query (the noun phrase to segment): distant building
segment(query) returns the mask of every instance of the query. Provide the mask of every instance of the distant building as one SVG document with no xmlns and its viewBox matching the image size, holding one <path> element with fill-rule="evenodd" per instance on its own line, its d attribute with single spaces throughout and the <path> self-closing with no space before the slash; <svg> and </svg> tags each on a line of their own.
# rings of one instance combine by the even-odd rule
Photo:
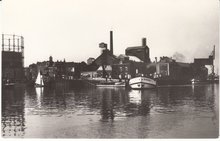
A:
<svg viewBox="0 0 220 141">
<path fill-rule="evenodd" d="M 182 82 L 190 81 L 193 77 L 193 68 L 192 64 L 187 63 L 183 63 L 177 62 L 171 58 L 167 57 L 160 57 L 160 61 L 158 62 L 156 62 L 156 73 L 154 75 L 155 78 L 159 78 L 161 80 L 169 80 L 175 82 L 177 81 Z"/>
<path fill-rule="evenodd" d="M 84 62 L 79 63 L 73 62 L 66 62 L 65 59 L 62 61 L 58 61 L 54 62 L 52 56 L 50 56 L 49 59 L 49 61 L 38 62 L 35 64 L 33 64 L 29 65 L 29 67 L 25 69 L 26 79 L 27 77 L 29 81 L 35 82 L 38 72 L 39 72 L 43 75 L 43 79 L 46 84 L 49 82 L 53 82 L 53 81 L 65 79 L 65 80 L 69 80 L 76 79 L 80 78 L 81 71 L 82 71 L 86 68 L 87 64 Z"/>
<path fill-rule="evenodd" d="M 112 77 L 115 78 L 119 78 L 119 76 L 120 74 L 122 79 L 126 79 L 130 76 L 131 77 L 141 76 L 139 75 L 145 74 L 145 64 L 138 58 L 134 56 L 123 55 L 119 55 L 118 58 L 119 62 L 114 64 L 113 63 L 112 69 L 113 73 L 112 71 Z"/>
<path fill-rule="evenodd" d="M 125 50 L 125 54 L 128 55 L 135 56 L 141 60 L 145 63 L 149 64 L 151 62 L 150 59 L 149 52 L 149 48 L 146 44 L 146 38 L 143 38 L 142 41 L 142 46 L 130 47 L 129 47 Z"/>
<path fill-rule="evenodd" d="M 194 60 L 194 64 L 198 66 L 211 65 L 213 65 L 213 59 L 214 61 L 213 56 L 210 55 L 209 58 L 195 58 Z"/>
</svg>

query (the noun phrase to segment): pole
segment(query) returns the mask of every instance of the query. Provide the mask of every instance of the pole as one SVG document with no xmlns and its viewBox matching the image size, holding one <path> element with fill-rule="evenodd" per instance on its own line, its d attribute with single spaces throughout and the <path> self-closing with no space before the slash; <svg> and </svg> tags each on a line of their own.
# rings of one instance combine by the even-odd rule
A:
<svg viewBox="0 0 220 141">
<path fill-rule="evenodd" d="M 2 34 L 2 51 L 4 51 L 4 34 Z"/>
<path fill-rule="evenodd" d="M 15 35 L 13 35 L 13 51 L 15 51 Z"/>
<path fill-rule="evenodd" d="M 19 45 L 19 37 L 17 40 L 17 48 L 21 47 Z"/>
<path fill-rule="evenodd" d="M 10 38 L 8 39 L 9 43 L 9 52 L 10 50 Z"/>
</svg>

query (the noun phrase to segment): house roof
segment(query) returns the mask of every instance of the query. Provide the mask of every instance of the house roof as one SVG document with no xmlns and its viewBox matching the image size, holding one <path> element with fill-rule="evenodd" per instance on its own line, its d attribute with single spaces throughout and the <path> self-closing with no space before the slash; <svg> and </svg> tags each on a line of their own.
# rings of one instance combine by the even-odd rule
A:
<svg viewBox="0 0 220 141">
<path fill-rule="evenodd" d="M 143 62 L 143 61 L 139 59 L 139 58 L 135 56 L 129 55 L 120 54 L 118 57 L 119 59 L 122 58 L 128 58 L 128 60 L 136 62 Z"/>
<path fill-rule="evenodd" d="M 108 49 L 106 50 L 98 57 L 92 62 L 95 63 L 100 66 L 103 65 L 112 65 L 115 60 L 117 60 L 117 58 L 113 55 L 111 53 Z"/>
<path fill-rule="evenodd" d="M 133 46 L 135 47 L 129 47 L 125 49 L 127 50 L 136 49 L 149 48 L 148 46 Z"/>
</svg>

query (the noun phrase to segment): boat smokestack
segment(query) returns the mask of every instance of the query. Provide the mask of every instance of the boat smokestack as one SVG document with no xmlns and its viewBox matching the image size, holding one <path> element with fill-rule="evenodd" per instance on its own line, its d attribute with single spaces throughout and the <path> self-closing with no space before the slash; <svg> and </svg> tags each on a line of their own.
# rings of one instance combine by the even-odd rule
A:
<svg viewBox="0 0 220 141">
<path fill-rule="evenodd" d="M 142 46 L 146 46 L 146 38 L 142 38 Z"/>
<path fill-rule="evenodd" d="M 110 31 L 110 51 L 113 56 L 113 31 Z"/>
</svg>

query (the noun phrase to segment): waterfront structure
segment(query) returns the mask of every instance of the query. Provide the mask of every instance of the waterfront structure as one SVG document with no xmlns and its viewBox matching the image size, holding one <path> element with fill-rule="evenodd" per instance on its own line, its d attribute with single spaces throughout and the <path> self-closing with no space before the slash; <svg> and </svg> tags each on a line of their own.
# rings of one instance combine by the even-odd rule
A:
<svg viewBox="0 0 220 141">
<path fill-rule="evenodd" d="M 24 40 L 23 36 L 13 35 L 6 34 L 2 34 L 2 78 L 3 84 L 7 81 L 15 82 L 19 82 L 23 80 L 24 80 Z"/>
<path fill-rule="evenodd" d="M 137 57 L 145 63 L 149 64 L 151 62 L 150 57 L 150 52 L 149 47 L 148 47 L 146 42 L 146 38 L 143 38 L 142 41 L 142 46 L 130 47 L 126 48 L 125 53 L 127 55 L 135 56 Z"/>
<path fill-rule="evenodd" d="M 213 51 L 211 53 L 208 58 L 195 58 L 194 61 L 193 65 L 194 67 L 194 78 L 197 79 L 202 80 L 206 80 L 207 78 L 211 80 L 213 80 L 217 77 L 219 77 L 215 74 L 214 70 L 214 66 L 215 52 L 215 47 L 214 45 Z M 211 66 L 212 71 L 211 74 L 208 74 L 208 71 L 206 67 L 204 66 L 208 65 Z M 198 73 L 199 72 L 201 73 Z"/>
<path fill-rule="evenodd" d="M 202 58 L 198 59 L 194 59 L 197 60 L 193 63 L 189 63 L 177 62 L 174 59 L 164 56 L 159 58 L 161 60 L 155 63 L 156 70 L 154 74 L 150 74 L 152 75 L 158 80 L 159 84 L 164 83 L 170 84 L 189 83 L 193 78 L 196 79 L 204 81 L 207 80 L 208 76 L 208 69 L 204 66 L 210 63 L 212 63 L 211 57 L 209 55 L 209 59 Z"/>
<path fill-rule="evenodd" d="M 170 81 L 177 83 L 178 82 L 183 82 L 190 81 L 193 77 L 193 71 L 192 64 L 187 63 L 177 62 L 173 59 L 168 57 L 162 56 L 164 57 L 160 57 L 160 61 L 156 63 L 156 73 L 154 77 L 157 78 L 159 78 L 159 80 Z"/>
<path fill-rule="evenodd" d="M 33 64 L 29 65 L 29 68 L 26 68 L 26 77 L 27 79 L 32 85 L 35 80 L 36 80 L 38 72 L 39 72 L 43 75 L 43 79 L 46 85 L 50 84 L 51 82 L 55 82 L 61 80 L 71 80 L 80 78 L 80 75 L 81 71 L 85 70 L 85 69 L 87 65 L 85 62 L 78 63 L 74 62 L 66 62 L 65 59 L 62 61 L 58 61 L 54 62 L 52 56 L 50 56 L 49 59 L 49 61 L 38 62 L 35 64 Z"/>
<path fill-rule="evenodd" d="M 194 60 L 194 64 L 196 68 L 201 68 L 206 66 L 204 65 L 210 65 L 212 70 L 212 75 L 216 75 L 214 73 L 214 66 L 215 52 L 215 45 L 213 49 L 213 50 L 209 56 L 208 58 L 195 58 Z"/>
<path fill-rule="evenodd" d="M 119 55 L 118 58 L 119 62 L 114 64 L 113 64 L 112 68 L 113 66 L 113 78 L 119 78 L 119 76 L 123 79 L 129 79 L 129 77 L 133 78 L 134 77 L 142 75 L 140 74 L 145 74 L 145 63 L 138 58 L 134 56 L 123 55 Z"/>
</svg>

